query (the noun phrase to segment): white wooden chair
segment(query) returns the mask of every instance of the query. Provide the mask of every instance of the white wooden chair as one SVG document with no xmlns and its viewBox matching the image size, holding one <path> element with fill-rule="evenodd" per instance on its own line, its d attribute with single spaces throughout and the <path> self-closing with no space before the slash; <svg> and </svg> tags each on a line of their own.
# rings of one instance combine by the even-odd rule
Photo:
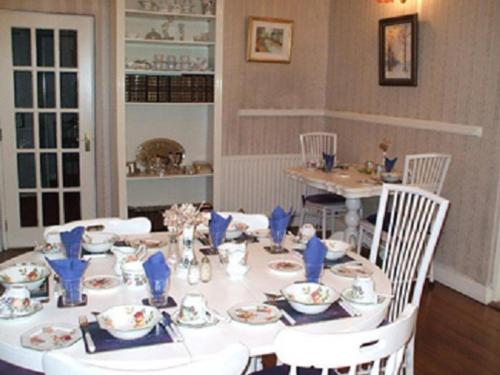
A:
<svg viewBox="0 0 500 375">
<path fill-rule="evenodd" d="M 278 359 L 290 367 L 289 375 L 306 374 L 328 375 L 328 369 L 346 368 L 340 373 L 353 375 L 359 372 L 375 375 L 384 374 L 392 375 L 397 374 L 402 365 L 405 348 L 412 336 L 415 328 L 418 310 L 415 305 L 408 305 L 397 321 L 376 329 L 358 332 L 329 334 L 314 334 L 291 328 L 286 328 L 278 333 L 274 345 Z M 286 374 L 286 366 L 277 366 L 277 367 L 256 372 L 254 375 Z M 363 370 L 361 371 L 360 365 L 363 365 Z M 314 366 L 314 370 L 309 368 Z"/>
<path fill-rule="evenodd" d="M 345 200 L 342 196 L 331 193 L 311 193 L 311 188 L 306 185 L 303 197 L 303 205 L 300 217 L 300 226 L 304 225 L 305 215 L 321 215 L 322 238 L 326 238 L 326 230 L 327 220 L 330 219 L 331 223 L 331 230 L 333 235 L 335 228 L 335 217 L 346 213 Z M 300 135 L 300 140 L 303 165 L 307 167 L 313 166 L 318 167 L 322 165 L 323 157 L 323 152 L 336 155 L 337 147 L 337 136 L 335 133 L 321 132 L 305 133 Z"/>
<path fill-rule="evenodd" d="M 384 184 L 382 191 L 377 216 L 374 235 L 370 253 L 370 261 L 375 264 L 378 259 L 382 259 L 381 268 L 390 280 L 392 288 L 393 298 L 389 307 L 388 322 L 394 321 L 409 303 L 419 306 L 419 304 L 424 284 L 449 205 L 449 201 L 432 193 L 417 187 L 404 185 Z M 407 351 L 406 374 L 413 374 L 413 349 L 414 343 L 412 339 Z M 380 257 L 382 234 L 384 234 L 384 256 Z"/>
<path fill-rule="evenodd" d="M 59 243 L 60 241 L 59 233 L 61 232 L 70 230 L 78 226 L 83 226 L 87 229 L 92 229 L 112 233 L 119 235 L 128 234 L 133 234 L 137 235 L 150 233 L 152 225 L 149 219 L 145 217 L 138 217 L 130 219 L 110 218 L 100 218 L 85 220 L 74 221 L 62 225 L 47 227 L 44 232 L 44 238 L 47 243 Z"/>
<path fill-rule="evenodd" d="M 451 161 L 451 155 L 445 154 L 430 153 L 428 154 L 421 154 L 407 155 L 405 158 L 403 177 L 402 183 L 405 185 L 416 186 L 440 196 L 446 178 L 448 169 Z M 360 221 L 357 249 L 359 255 L 362 245 L 371 246 L 371 242 L 374 232 L 376 215 L 372 215 Z M 433 268 L 431 263 L 429 275 L 430 282 L 434 282 Z M 381 239 L 385 240 L 385 234 L 383 234 Z"/>
<path fill-rule="evenodd" d="M 230 375 L 236 375 L 241 374 L 247 365 L 249 356 L 249 351 L 244 345 L 237 343 L 229 346 L 223 350 L 205 359 L 177 366 L 153 370 L 122 370 L 106 368 L 76 360 L 63 352 L 57 351 L 47 352 L 43 358 L 43 366 L 45 375 L 60 375 L 64 374 L 77 375 L 151 375 L 182 375 L 205 374 Z"/>
<path fill-rule="evenodd" d="M 233 221 L 241 223 L 248 225 L 248 230 L 252 231 L 260 229 L 267 229 L 269 226 L 269 220 L 267 216 L 262 214 L 251 214 L 236 212 L 221 212 L 220 215 L 224 217 L 232 216 Z"/>
</svg>

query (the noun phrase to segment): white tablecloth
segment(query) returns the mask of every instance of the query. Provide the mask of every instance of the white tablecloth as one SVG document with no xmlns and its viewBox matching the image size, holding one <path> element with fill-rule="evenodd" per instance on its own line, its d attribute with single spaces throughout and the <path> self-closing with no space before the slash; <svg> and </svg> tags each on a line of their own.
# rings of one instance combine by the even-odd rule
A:
<svg viewBox="0 0 500 375">
<path fill-rule="evenodd" d="M 260 326 L 252 326 L 232 321 L 228 323 L 221 322 L 215 326 L 199 329 L 181 327 L 181 331 L 185 339 L 184 343 L 174 343 L 101 353 L 86 354 L 82 340 L 63 350 L 78 359 L 114 368 L 133 369 L 157 368 L 186 362 L 200 358 L 223 348 L 231 342 L 238 341 L 246 345 L 253 356 L 272 353 L 274 336 L 286 326 L 281 322 Z M 266 265 L 272 260 L 283 258 L 302 258 L 294 251 L 284 255 L 270 255 L 262 247 L 269 244 L 268 239 L 261 242 L 248 245 L 248 263 L 250 268 L 244 279 L 237 281 L 229 280 L 217 257 L 210 257 L 213 271 L 213 279 L 207 284 L 188 285 L 187 281 L 173 276 L 169 288 L 170 295 L 180 304 L 183 296 L 189 292 L 202 292 L 206 298 L 209 307 L 225 315 L 230 307 L 240 303 L 251 302 L 261 302 L 265 299 L 264 292 L 279 293 L 279 290 L 294 281 L 304 279 L 304 275 L 290 276 L 282 276 L 271 272 Z M 20 335 L 37 325 L 51 323 L 69 323 L 76 326 L 80 315 L 87 315 L 91 321 L 91 311 L 103 311 L 109 307 L 122 304 L 139 303 L 148 294 L 147 287 L 131 290 L 124 285 L 112 291 L 104 292 L 86 292 L 88 296 L 88 306 L 72 308 L 57 308 L 54 294 L 41 312 L 29 317 L 12 320 L 0 320 L 0 359 L 33 370 L 42 371 L 42 353 L 31 349 L 23 348 L 20 343 Z M 296 327 L 298 329 L 321 333 L 351 331 L 374 328 L 383 320 L 389 302 L 387 299 L 383 304 L 367 307 L 355 307 L 363 314 L 359 317 L 347 318 Z M 92 259 L 84 276 L 113 274 L 114 256 Z M 339 291 L 351 285 L 353 280 L 338 277 L 328 270 L 324 270 L 321 281 Z M 390 295 L 391 289 L 389 281 L 379 268 L 375 268 L 373 276 L 377 292 Z M 10 260 L 7 263 L 29 260 L 43 262 L 43 257 L 36 253 L 32 252 Z M 294 248 L 291 241 L 288 237 L 283 245 L 290 249 Z M 167 256 L 167 248 L 149 250 L 150 252 L 163 251 Z M 155 233 L 151 237 L 164 238 L 165 234 Z M 175 308 L 166 310 L 172 312 Z M 51 281 L 51 287 L 55 284 Z"/>
</svg>

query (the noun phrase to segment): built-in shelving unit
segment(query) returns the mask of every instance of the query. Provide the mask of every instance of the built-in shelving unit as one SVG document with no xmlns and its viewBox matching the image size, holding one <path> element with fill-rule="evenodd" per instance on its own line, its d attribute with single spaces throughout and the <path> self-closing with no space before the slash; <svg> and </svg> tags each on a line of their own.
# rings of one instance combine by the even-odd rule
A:
<svg viewBox="0 0 500 375">
<path fill-rule="evenodd" d="M 120 216 L 126 217 L 130 208 L 165 205 L 184 202 L 213 202 L 214 184 L 218 159 L 221 115 L 220 89 L 222 49 L 219 42 L 222 38 L 222 0 L 217 1 L 216 14 L 204 14 L 202 0 L 191 0 L 191 11 L 170 11 L 166 9 L 142 9 L 146 2 L 133 0 L 116 0 L 116 19 L 117 111 L 116 116 L 119 171 L 119 196 Z M 171 139 L 184 147 L 185 157 L 180 169 L 194 171 L 189 166 L 194 162 L 208 162 L 214 167 L 214 173 L 183 174 L 170 174 L 167 167 L 164 173 L 153 174 L 142 158 L 139 162 L 135 160 L 140 146 L 145 142 L 154 139 Z M 127 165 L 133 163 L 135 172 L 131 175 Z M 173 2 L 156 2 L 166 7 Z M 171 163 L 167 157 L 166 164 Z"/>
</svg>

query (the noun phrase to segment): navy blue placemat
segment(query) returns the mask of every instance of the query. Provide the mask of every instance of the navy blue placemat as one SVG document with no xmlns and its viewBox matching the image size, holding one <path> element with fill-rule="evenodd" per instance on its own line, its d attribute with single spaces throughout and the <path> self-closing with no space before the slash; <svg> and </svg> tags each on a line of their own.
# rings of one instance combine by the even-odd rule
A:
<svg viewBox="0 0 500 375">
<path fill-rule="evenodd" d="M 47 277 L 41 285 L 40 287 L 35 290 L 31 291 L 30 294 L 31 298 L 43 303 L 50 301 L 49 300 L 49 277 Z"/>
<path fill-rule="evenodd" d="M 259 242 L 257 237 L 246 233 L 242 233 L 239 237 L 232 239 L 231 242 L 237 243 L 241 243 L 245 242 L 252 243 Z"/>
<path fill-rule="evenodd" d="M 276 300 L 278 301 L 266 302 L 267 303 L 272 304 L 288 313 L 296 322 L 295 326 L 300 325 L 319 322 L 338 319 L 349 317 L 353 316 L 343 308 L 339 303 L 339 301 L 334 302 L 325 312 L 318 314 L 309 315 L 298 312 L 292 308 L 290 304 L 285 300 Z M 285 325 L 290 326 L 292 325 L 286 318 L 282 317 L 281 320 Z"/>
<path fill-rule="evenodd" d="M 336 265 L 354 261 L 356 260 L 350 256 L 346 254 L 345 255 L 339 258 L 334 260 L 330 260 L 325 258 L 324 263 L 324 268 L 329 268 Z M 303 254 L 305 249 L 294 248 L 293 250 L 301 254 Z"/>
<path fill-rule="evenodd" d="M 282 247 L 280 251 L 272 250 L 274 249 L 270 246 L 264 246 L 264 249 L 269 253 L 275 255 L 275 254 L 279 254 L 288 253 L 289 251 L 289 250 L 283 247 Z"/>
<path fill-rule="evenodd" d="M 145 337 L 133 340 L 123 340 L 115 338 L 105 330 L 100 328 L 97 322 L 91 322 L 86 330 L 92 338 L 96 348 L 95 352 L 89 352 L 88 345 L 85 339 L 85 334 L 82 334 L 86 352 L 90 354 L 109 351 L 152 345 L 166 343 L 170 343 L 174 341 L 162 326 L 154 327 Z"/>
<path fill-rule="evenodd" d="M 201 248 L 199 251 L 204 255 L 209 256 L 214 255 L 218 255 L 219 253 L 217 249 L 215 248 L 211 248 L 211 247 L 209 248 Z"/>
<path fill-rule="evenodd" d="M 176 301 L 172 298 L 174 297 L 169 296 L 165 304 L 160 306 L 156 306 L 154 307 L 161 308 L 165 308 L 176 307 L 177 305 Z M 146 299 L 142 299 L 142 304 L 148 306 L 150 306 L 150 303 L 148 298 L 144 298 Z"/>
</svg>

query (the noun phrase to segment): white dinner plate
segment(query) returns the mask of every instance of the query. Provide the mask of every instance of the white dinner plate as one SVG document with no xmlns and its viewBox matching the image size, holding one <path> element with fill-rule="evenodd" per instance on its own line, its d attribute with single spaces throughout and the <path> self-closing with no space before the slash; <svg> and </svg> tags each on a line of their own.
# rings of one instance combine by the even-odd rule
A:
<svg viewBox="0 0 500 375">
<path fill-rule="evenodd" d="M 369 267 L 358 262 L 349 262 L 332 266 L 330 269 L 335 275 L 346 278 L 353 279 L 357 277 L 369 277 L 374 272 Z"/>
<path fill-rule="evenodd" d="M 281 313 L 279 309 L 275 306 L 264 304 L 251 304 L 249 305 L 241 305 L 235 306 L 228 310 L 228 313 L 232 319 L 238 322 L 253 325 L 258 325 L 269 324 L 273 323 L 277 321 L 281 318 Z"/>
<path fill-rule="evenodd" d="M 275 260 L 268 263 L 268 267 L 272 272 L 280 275 L 289 276 L 295 275 L 302 272 L 304 268 L 302 263 L 294 260 L 286 259 L 282 259 L 280 260 Z"/>
<path fill-rule="evenodd" d="M 82 337 L 80 329 L 78 327 L 64 323 L 57 323 L 53 324 L 46 324 L 34 328 L 21 335 L 21 345 L 24 347 L 40 351 L 48 351 L 67 347 L 73 344 Z"/>
<path fill-rule="evenodd" d="M 94 291 L 98 292 L 109 291 L 114 290 L 122 284 L 121 279 L 115 276 L 111 275 L 95 275 L 97 276 L 92 276 L 85 278 L 83 282 L 83 286 L 89 291 Z"/>
</svg>

